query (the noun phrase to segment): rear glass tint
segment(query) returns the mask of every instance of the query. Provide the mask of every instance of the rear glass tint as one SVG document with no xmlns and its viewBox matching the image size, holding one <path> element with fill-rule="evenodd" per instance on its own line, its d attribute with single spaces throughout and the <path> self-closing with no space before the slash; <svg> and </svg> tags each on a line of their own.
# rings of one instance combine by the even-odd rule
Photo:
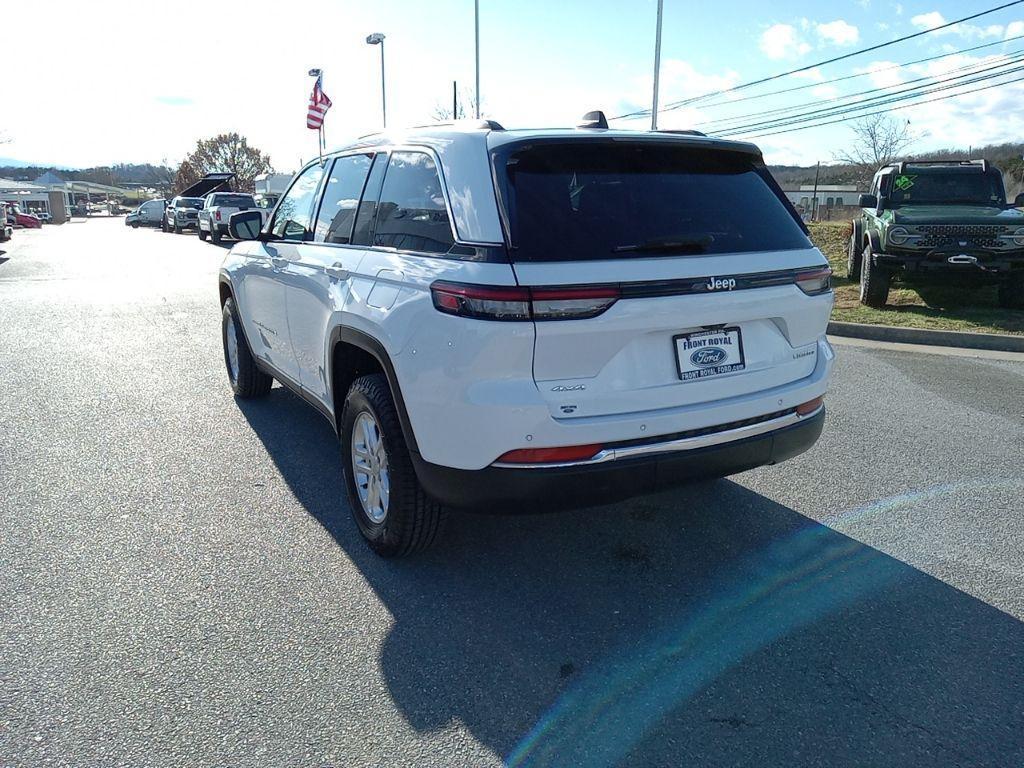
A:
<svg viewBox="0 0 1024 768">
<path fill-rule="evenodd" d="M 1001 177 L 998 173 L 954 170 L 947 171 L 932 169 L 921 171 L 911 165 L 902 173 L 893 174 L 889 189 L 889 203 L 891 207 L 918 204 L 976 204 L 1003 207 L 1006 201 Z"/>
<path fill-rule="evenodd" d="M 540 143 L 499 153 L 495 163 L 515 261 L 566 261 L 620 258 L 787 250 L 811 247 L 807 237 L 767 179 L 767 171 L 746 153 L 669 145 L 589 141 Z"/>
</svg>

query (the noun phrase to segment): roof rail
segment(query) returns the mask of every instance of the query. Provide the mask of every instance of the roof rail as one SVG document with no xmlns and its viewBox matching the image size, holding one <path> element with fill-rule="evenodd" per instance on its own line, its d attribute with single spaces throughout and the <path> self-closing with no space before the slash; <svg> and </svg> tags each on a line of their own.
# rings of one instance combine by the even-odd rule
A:
<svg viewBox="0 0 1024 768">
<path fill-rule="evenodd" d="M 707 134 L 694 129 L 657 129 L 657 132 L 681 135 L 689 135 L 702 137 L 706 137 Z"/>
</svg>

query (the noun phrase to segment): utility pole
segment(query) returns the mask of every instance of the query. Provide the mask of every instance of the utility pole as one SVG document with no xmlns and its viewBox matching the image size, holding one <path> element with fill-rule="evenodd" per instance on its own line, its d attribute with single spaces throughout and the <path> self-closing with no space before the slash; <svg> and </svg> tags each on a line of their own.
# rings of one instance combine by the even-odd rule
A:
<svg viewBox="0 0 1024 768">
<path fill-rule="evenodd" d="M 479 30 L 479 0 L 474 0 L 475 22 L 475 115 L 476 119 L 480 119 L 480 105 L 481 101 L 480 92 L 480 53 Z"/>
<path fill-rule="evenodd" d="M 663 0 L 657 0 L 657 11 L 656 32 L 654 65 L 653 92 L 651 122 L 651 131 L 657 130 L 659 86 L 660 64 L 663 9 Z"/>
<path fill-rule="evenodd" d="M 453 121 L 458 119 L 458 109 L 457 86 L 457 81 L 453 81 L 453 102 L 452 119 Z"/>
<path fill-rule="evenodd" d="M 811 218 L 812 222 L 817 220 L 818 204 L 818 200 L 817 196 L 818 192 L 818 185 L 820 166 L 820 161 L 817 161 L 816 168 L 812 206 L 812 214 Z"/>
</svg>

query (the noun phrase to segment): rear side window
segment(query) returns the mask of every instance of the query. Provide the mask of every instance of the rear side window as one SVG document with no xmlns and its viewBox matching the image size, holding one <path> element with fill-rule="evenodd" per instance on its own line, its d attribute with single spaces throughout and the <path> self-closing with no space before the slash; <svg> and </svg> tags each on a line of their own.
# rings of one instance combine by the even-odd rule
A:
<svg viewBox="0 0 1024 768">
<path fill-rule="evenodd" d="M 375 156 L 373 163 L 357 213 L 355 225 L 351 240 L 351 244 L 364 245 L 369 245 L 371 241 L 379 196 L 387 165 L 388 155 L 384 153 L 380 153 Z"/>
<path fill-rule="evenodd" d="M 753 156 L 739 152 L 649 143 L 581 141 L 538 143 L 497 156 L 495 166 L 508 228 L 512 256 L 515 261 L 568 261 L 619 258 L 753 252 L 807 248 L 811 244 Z"/>
<path fill-rule="evenodd" d="M 394 152 L 392 156 L 381 193 L 373 245 L 427 253 L 447 253 L 454 243 L 441 183 L 434 161 L 429 155 L 419 152 Z"/>
<path fill-rule="evenodd" d="M 334 163 L 330 174 L 326 182 L 316 225 L 314 239 L 319 242 L 346 244 L 350 243 L 356 212 L 365 182 L 371 166 L 371 156 L 361 154 L 338 158 Z"/>
</svg>

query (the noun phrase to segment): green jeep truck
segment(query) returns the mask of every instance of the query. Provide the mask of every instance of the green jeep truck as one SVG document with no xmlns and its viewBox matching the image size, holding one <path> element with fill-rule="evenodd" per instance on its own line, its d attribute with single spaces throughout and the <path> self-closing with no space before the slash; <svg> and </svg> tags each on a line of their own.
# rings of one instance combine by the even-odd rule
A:
<svg viewBox="0 0 1024 768">
<path fill-rule="evenodd" d="M 1019 195 L 1013 205 L 1007 205 L 1001 172 L 984 161 L 943 160 L 898 162 L 881 167 L 874 176 L 870 193 L 860 196 L 859 205 L 864 213 L 854 220 L 848 251 L 848 277 L 860 280 L 860 302 L 871 307 L 884 307 L 893 281 L 909 285 L 948 284 L 967 286 L 998 284 L 1000 307 L 1024 309 L 1024 214 L 1014 206 L 1024 206 L 1024 195 Z"/>
</svg>

